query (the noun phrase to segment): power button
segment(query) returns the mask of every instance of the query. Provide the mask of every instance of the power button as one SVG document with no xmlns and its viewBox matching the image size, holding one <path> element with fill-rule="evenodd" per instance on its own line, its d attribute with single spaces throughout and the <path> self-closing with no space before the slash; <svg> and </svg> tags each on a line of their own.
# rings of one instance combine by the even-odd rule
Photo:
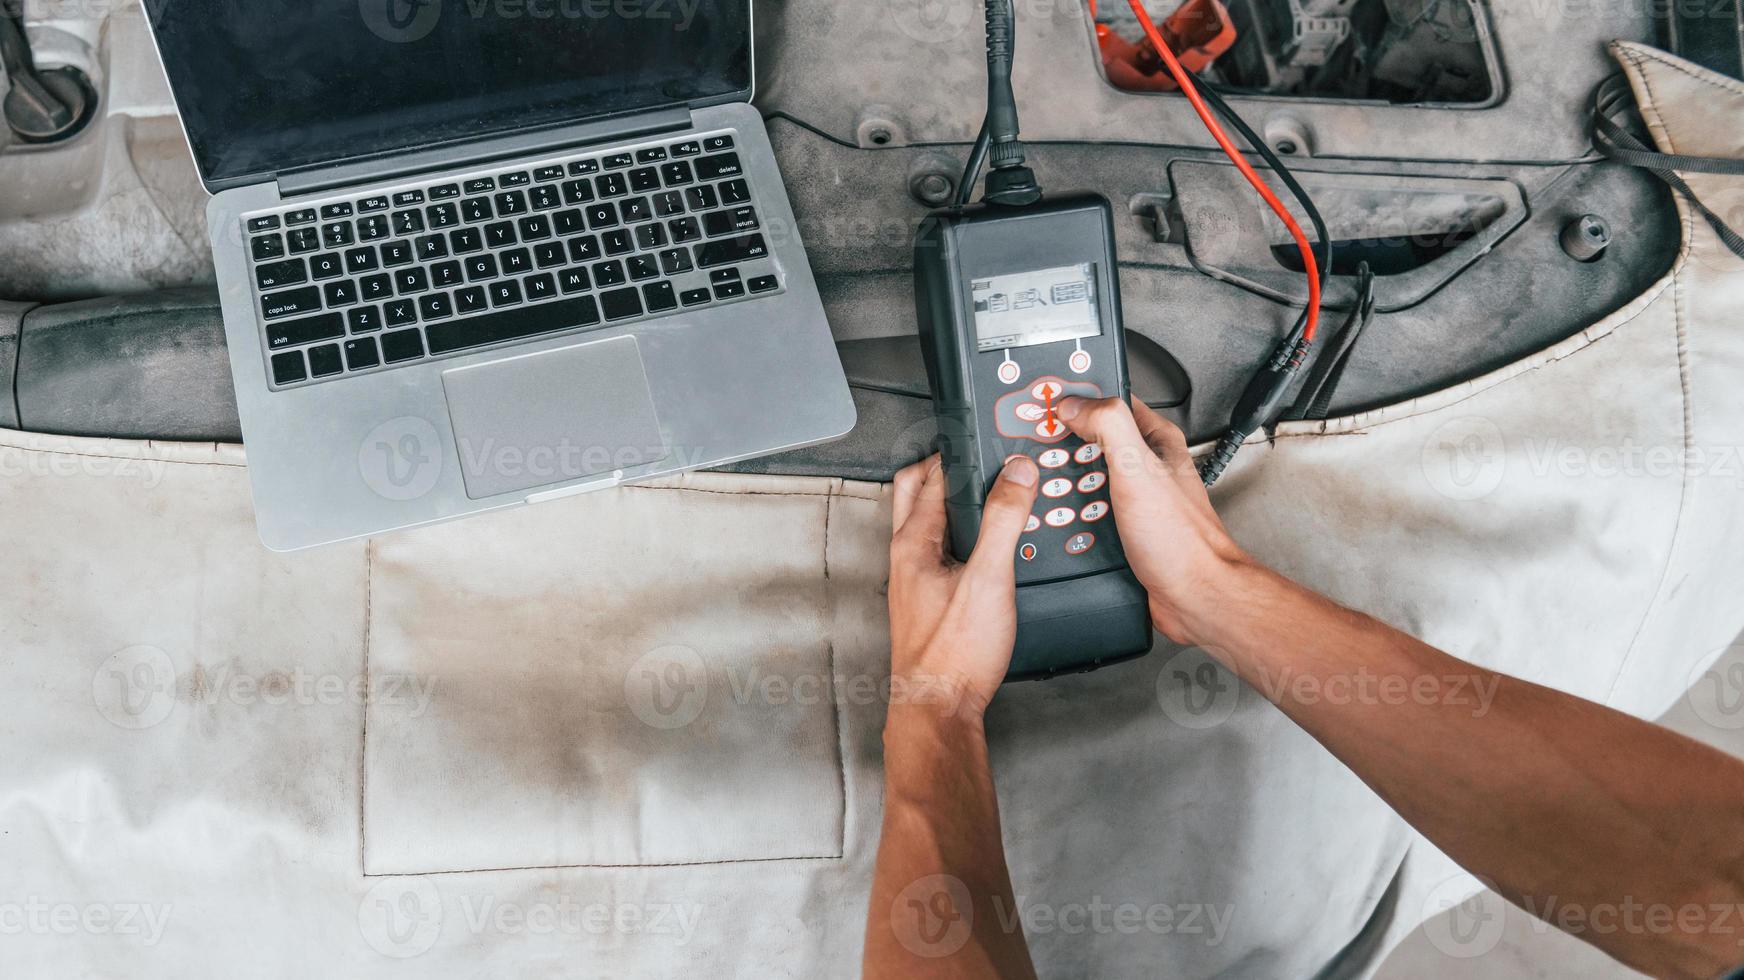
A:
<svg viewBox="0 0 1744 980">
<path fill-rule="evenodd" d="M 1070 355 L 1068 363 L 1070 368 L 1074 373 L 1082 374 L 1088 371 L 1092 364 L 1091 355 L 1086 351 L 1080 349 L 1075 351 Z"/>
<path fill-rule="evenodd" d="M 1026 562 L 1033 561 L 1037 554 L 1037 548 L 1035 544 L 1031 543 L 1024 543 L 1019 550 L 1020 557 Z"/>
</svg>

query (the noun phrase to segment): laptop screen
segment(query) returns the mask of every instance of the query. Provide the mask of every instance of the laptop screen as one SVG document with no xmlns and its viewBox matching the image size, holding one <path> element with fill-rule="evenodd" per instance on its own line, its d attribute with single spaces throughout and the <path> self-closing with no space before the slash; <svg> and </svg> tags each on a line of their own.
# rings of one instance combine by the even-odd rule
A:
<svg viewBox="0 0 1744 980">
<path fill-rule="evenodd" d="M 750 91 L 752 70 L 750 0 L 146 0 L 157 42 L 200 172 L 211 186 L 325 163 L 591 117 L 710 100 Z"/>
</svg>

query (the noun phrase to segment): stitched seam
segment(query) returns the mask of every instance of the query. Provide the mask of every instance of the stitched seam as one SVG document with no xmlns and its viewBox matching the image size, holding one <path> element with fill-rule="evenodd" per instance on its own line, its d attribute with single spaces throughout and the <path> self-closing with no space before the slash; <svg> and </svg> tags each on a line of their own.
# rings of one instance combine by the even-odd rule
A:
<svg viewBox="0 0 1744 980">
<path fill-rule="evenodd" d="M 840 702 L 836 695 L 836 664 L 833 633 L 839 622 L 836 612 L 835 590 L 830 579 L 829 562 L 831 514 L 835 501 L 833 494 L 825 503 L 823 539 L 823 557 L 825 613 L 830 619 L 826 634 L 826 668 L 828 672 L 831 709 L 836 756 L 840 810 L 840 835 L 836 857 L 840 858 L 846 855 L 849 815 L 846 765 L 845 730 Z"/>
<path fill-rule="evenodd" d="M 362 632 L 362 671 L 365 696 L 361 718 L 360 735 L 358 824 L 360 872 L 367 876 L 367 850 L 365 834 L 366 801 L 367 787 L 368 719 L 370 711 L 370 640 L 372 631 L 373 577 L 373 561 L 374 539 L 367 539 L 364 544 L 364 567 L 365 581 Z"/>
<path fill-rule="evenodd" d="M 1632 46 L 1620 47 L 1621 52 L 1639 67 L 1642 61 L 1649 60 L 1681 73 L 1700 82 L 1737 94 L 1744 95 L 1744 84 L 1728 78 L 1708 77 L 1693 70 L 1688 66 L 1677 61 L 1666 57 L 1655 49 Z"/>
</svg>

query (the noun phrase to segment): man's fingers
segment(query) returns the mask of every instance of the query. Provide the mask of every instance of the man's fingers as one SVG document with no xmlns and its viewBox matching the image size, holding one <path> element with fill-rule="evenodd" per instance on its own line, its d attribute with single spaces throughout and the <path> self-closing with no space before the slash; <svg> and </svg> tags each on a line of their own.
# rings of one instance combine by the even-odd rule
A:
<svg viewBox="0 0 1744 980">
<path fill-rule="evenodd" d="M 1199 475 L 1184 433 L 1180 428 L 1135 397 L 1132 402 L 1134 420 L 1147 444 L 1175 474 L 1178 479 L 1199 483 Z"/>
<path fill-rule="evenodd" d="M 1117 479 L 1157 468 L 1157 459 L 1138 427 L 1131 408 L 1117 398 L 1097 400 L 1069 397 L 1061 401 L 1058 411 L 1059 418 L 1081 439 L 1101 445 L 1112 478 Z"/>
<path fill-rule="evenodd" d="M 943 557 L 946 533 L 945 480 L 939 458 L 935 456 L 917 466 L 925 466 L 922 482 L 911 495 L 905 518 L 896 531 L 895 542 L 913 548 L 919 554 Z"/>
<path fill-rule="evenodd" d="M 892 529 L 893 537 L 903 527 L 912 511 L 915 502 L 925 481 L 929 468 L 939 465 L 939 457 L 935 455 L 903 468 L 897 473 L 893 482 L 893 520 Z"/>
<path fill-rule="evenodd" d="M 1025 456 L 1015 456 L 1009 459 L 984 503 L 981 526 L 977 544 L 968 564 L 971 571 L 980 574 L 992 573 L 1007 579 L 1014 577 L 1014 553 L 1032 511 L 1040 475 L 1036 462 Z"/>
</svg>

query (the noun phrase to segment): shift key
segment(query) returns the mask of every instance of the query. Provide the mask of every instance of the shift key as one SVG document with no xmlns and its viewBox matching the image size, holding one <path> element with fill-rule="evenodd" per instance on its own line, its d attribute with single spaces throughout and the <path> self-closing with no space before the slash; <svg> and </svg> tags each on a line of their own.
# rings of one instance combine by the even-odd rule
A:
<svg viewBox="0 0 1744 980">
<path fill-rule="evenodd" d="M 697 265 L 702 268 L 741 262 L 768 256 L 768 247 L 762 234 L 753 234 L 735 238 L 719 240 L 696 246 Z"/>
<path fill-rule="evenodd" d="M 319 311 L 321 307 L 321 298 L 320 289 L 315 286 L 304 287 L 263 294 L 261 298 L 261 306 L 264 316 L 269 319 Z"/>
<path fill-rule="evenodd" d="M 338 311 L 325 314 L 292 321 L 270 324 L 267 330 L 269 348 L 274 349 L 305 344 L 345 336 L 344 318 Z"/>
</svg>

